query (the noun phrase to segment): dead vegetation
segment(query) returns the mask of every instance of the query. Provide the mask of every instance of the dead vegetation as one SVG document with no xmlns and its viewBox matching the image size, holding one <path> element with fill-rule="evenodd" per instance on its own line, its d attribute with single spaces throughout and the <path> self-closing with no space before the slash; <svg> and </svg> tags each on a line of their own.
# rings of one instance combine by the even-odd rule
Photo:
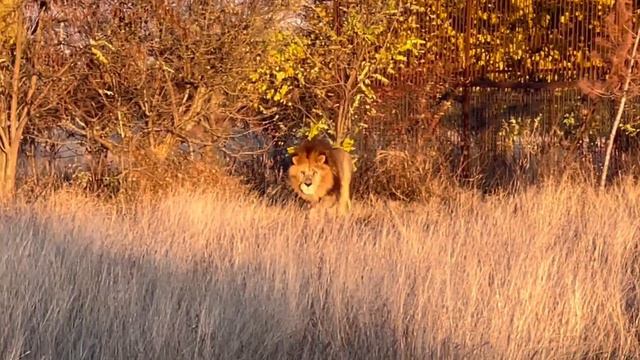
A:
<svg viewBox="0 0 640 360">
<path fill-rule="evenodd" d="M 475 107 L 494 107 L 470 113 L 470 94 L 458 91 L 438 109 L 433 104 L 448 91 L 449 81 L 437 67 L 424 67 L 442 79 L 391 95 L 375 87 L 386 110 L 365 119 L 356 138 L 355 212 L 348 222 L 304 223 L 284 178 L 294 126 L 305 108 L 288 106 L 289 113 L 255 108 L 245 83 L 269 54 L 269 32 L 291 16 L 289 2 L 259 0 L 243 1 L 164 1 L 84 0 L 73 7 L 65 1 L 47 1 L 36 22 L 26 1 L 0 0 L 25 6 L 26 39 L 23 58 L 16 57 L 10 43 L 0 55 L 0 126 L 16 139 L 0 142 L 0 172 L 8 173 L 6 157 L 11 144 L 11 194 L 17 174 L 18 196 L 13 205 L 0 204 L 0 324 L 0 354 L 7 358 L 192 358 L 219 359 L 290 358 L 639 358 L 638 227 L 640 184 L 621 175 L 638 173 L 636 152 L 621 147 L 610 188 L 598 193 L 592 185 L 603 160 L 594 155 L 602 139 L 589 131 L 610 119 L 606 108 L 593 118 L 583 99 L 546 103 L 521 94 L 511 99 L 473 101 Z M 607 82 L 583 91 L 592 98 L 617 90 L 630 36 L 620 31 L 612 41 L 620 46 Z M 525 111 L 545 116 L 546 132 L 527 129 Z M 438 20 L 461 19 L 457 7 Z M 303 106 L 310 99 L 292 90 Z M 514 130 L 503 136 L 500 124 Z"/>
<path fill-rule="evenodd" d="M 400 207 L 382 202 L 358 203 L 351 223 L 306 224 L 298 218 L 296 206 L 271 206 L 250 196 L 218 192 L 178 191 L 159 200 L 146 198 L 127 208 L 65 191 L 32 205 L 18 206 L 0 215 L 0 287 L 0 321 L 6 325 L 0 333 L 0 352 L 8 358 L 309 358 L 543 358 L 635 357 L 640 354 L 638 339 L 638 226 L 640 186 L 630 181 L 598 194 L 593 188 L 559 183 L 531 190 L 515 196 L 495 196 L 484 200 L 470 192 L 459 193 L 454 200 Z"/>
</svg>

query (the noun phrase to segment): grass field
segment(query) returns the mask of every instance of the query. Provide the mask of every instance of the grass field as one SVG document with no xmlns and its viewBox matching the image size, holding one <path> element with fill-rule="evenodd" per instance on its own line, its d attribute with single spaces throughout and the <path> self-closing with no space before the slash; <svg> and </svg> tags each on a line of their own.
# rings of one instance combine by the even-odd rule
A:
<svg viewBox="0 0 640 360">
<path fill-rule="evenodd" d="M 3 359 L 139 359 L 406 358 L 532 358 L 639 357 L 638 323 L 639 293 L 640 186 L 626 183 L 601 194 L 585 186 L 560 185 L 541 187 L 513 196 L 497 196 L 485 199 L 463 191 L 454 200 L 407 206 L 380 202 L 358 203 L 350 220 L 311 224 L 304 221 L 294 206 L 270 206 L 258 199 L 203 192 L 179 191 L 160 200 L 147 199 L 126 210 L 72 193 L 59 193 L 34 205 L 17 205 L 0 213 L 0 351 Z"/>
</svg>

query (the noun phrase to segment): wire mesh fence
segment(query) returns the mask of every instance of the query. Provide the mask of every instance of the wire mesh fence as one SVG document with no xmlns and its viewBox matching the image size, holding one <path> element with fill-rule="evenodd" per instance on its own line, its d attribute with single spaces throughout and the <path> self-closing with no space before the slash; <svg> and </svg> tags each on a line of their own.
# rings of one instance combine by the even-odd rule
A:
<svg viewBox="0 0 640 360">
<path fill-rule="evenodd" d="M 442 46 L 436 46 L 431 63 L 393 77 L 393 90 L 381 93 L 381 119 L 371 122 L 365 146 L 405 147 L 427 139 L 443 139 L 468 158 L 494 159 L 508 157 L 526 168 L 534 165 L 525 159 L 538 158 L 558 149 L 569 155 L 586 160 L 595 168 L 599 167 L 604 156 L 605 138 L 609 131 L 617 104 L 614 98 L 588 98 L 577 86 L 580 80 L 604 80 L 610 70 L 601 55 L 606 53 L 607 44 L 601 40 L 609 27 L 616 26 L 629 32 L 633 24 L 621 22 L 620 11 L 632 11 L 635 16 L 640 1 L 574 0 L 467 0 L 438 2 L 435 14 L 425 13 L 425 32 L 433 32 L 433 23 L 428 20 L 442 10 L 451 36 L 442 36 Z M 620 171 L 634 167 L 633 152 L 639 147 L 632 124 L 638 121 L 639 109 L 632 101 L 626 110 L 622 123 L 628 126 L 619 133 L 614 155 L 614 167 Z M 456 94 L 444 114 L 436 115 L 443 90 L 448 87 Z"/>
</svg>

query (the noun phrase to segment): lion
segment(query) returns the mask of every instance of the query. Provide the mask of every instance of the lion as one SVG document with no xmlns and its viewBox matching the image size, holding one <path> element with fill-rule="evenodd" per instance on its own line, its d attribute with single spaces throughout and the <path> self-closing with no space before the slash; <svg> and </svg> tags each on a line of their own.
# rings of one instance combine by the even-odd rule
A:
<svg viewBox="0 0 640 360">
<path fill-rule="evenodd" d="M 306 140 L 295 149 L 292 155 L 292 165 L 289 169 L 289 182 L 294 191 L 303 199 L 311 204 L 313 215 L 319 210 L 323 211 L 337 204 L 337 212 L 339 216 L 346 215 L 351 208 L 351 202 L 350 189 L 353 171 L 353 161 L 351 155 L 341 148 L 334 148 L 327 140 L 315 138 L 311 140 Z"/>
</svg>

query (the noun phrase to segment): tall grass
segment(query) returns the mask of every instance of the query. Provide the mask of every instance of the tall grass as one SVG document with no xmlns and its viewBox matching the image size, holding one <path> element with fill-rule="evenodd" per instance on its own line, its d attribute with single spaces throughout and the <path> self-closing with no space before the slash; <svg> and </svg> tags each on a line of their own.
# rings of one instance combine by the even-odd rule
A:
<svg viewBox="0 0 640 360">
<path fill-rule="evenodd" d="M 601 194 L 587 187 L 566 185 L 546 186 L 516 195 L 482 199 L 472 194 L 461 194 L 458 200 L 400 207 L 383 203 L 359 204 L 350 220 L 311 224 L 304 221 L 294 206 L 275 207 L 248 196 L 234 197 L 220 193 L 178 192 L 161 200 L 148 199 L 126 210 L 77 195 L 62 192 L 39 204 L 17 206 L 0 214 L 0 352 L 3 358 L 58 359 L 102 358 L 151 359 L 368 358 L 532 358 L 637 357 L 640 353 L 638 338 L 638 255 L 640 187 L 629 183 Z"/>
</svg>

